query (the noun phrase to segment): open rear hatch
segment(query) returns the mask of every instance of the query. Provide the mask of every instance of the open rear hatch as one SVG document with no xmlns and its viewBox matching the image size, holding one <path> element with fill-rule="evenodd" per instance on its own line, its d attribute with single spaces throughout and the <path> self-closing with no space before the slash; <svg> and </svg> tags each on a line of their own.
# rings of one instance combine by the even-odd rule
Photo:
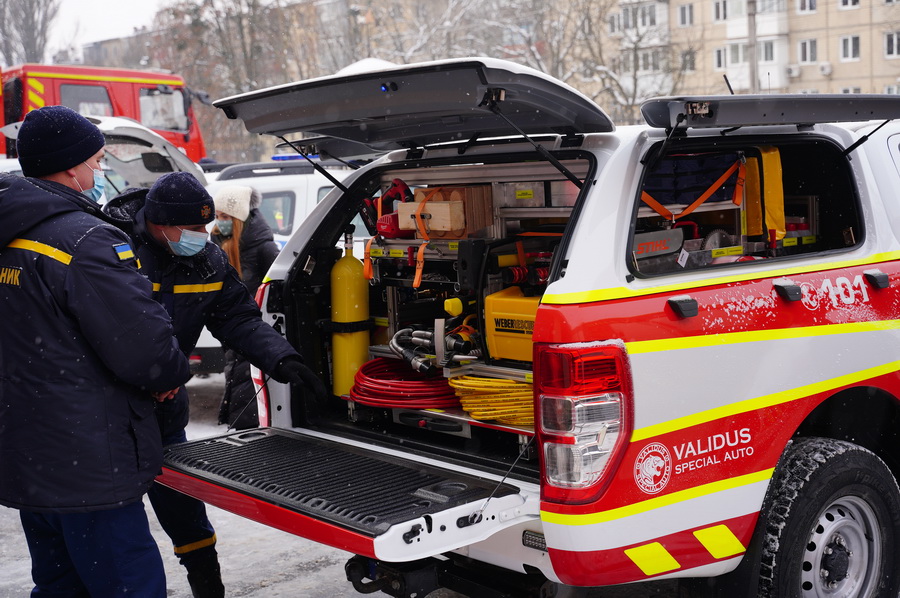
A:
<svg viewBox="0 0 900 598">
<path fill-rule="evenodd" d="M 439 554 L 486 538 L 505 527 L 538 517 L 538 497 L 526 489 L 457 470 L 451 471 L 394 454 L 266 427 L 167 447 L 164 471 L 158 482 L 198 497 L 211 504 L 265 524 L 345 550 L 395 563 Z"/>
<path fill-rule="evenodd" d="M 434 144 L 515 135 L 517 129 L 529 135 L 552 134 L 562 135 L 612 131 L 616 127 L 599 106 L 579 92 L 535 70 L 509 62 L 486 58 L 471 58 L 405 65 L 370 73 L 330 76 L 273 87 L 226 98 L 214 102 L 229 118 L 242 120 L 249 132 L 278 136 L 300 132 L 347 140 L 382 151 L 422 147 Z"/>
</svg>

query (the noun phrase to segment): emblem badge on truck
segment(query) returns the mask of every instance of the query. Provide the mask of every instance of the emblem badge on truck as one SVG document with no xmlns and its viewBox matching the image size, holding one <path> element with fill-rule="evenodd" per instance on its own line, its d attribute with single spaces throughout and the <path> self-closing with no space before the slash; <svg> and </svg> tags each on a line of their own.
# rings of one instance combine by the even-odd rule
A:
<svg viewBox="0 0 900 598">
<path fill-rule="evenodd" d="M 668 449 L 660 443 L 651 443 L 642 449 L 635 460 L 633 471 L 635 482 L 642 491 L 648 494 L 656 494 L 664 489 L 671 477 L 672 469 L 672 461 Z"/>
</svg>

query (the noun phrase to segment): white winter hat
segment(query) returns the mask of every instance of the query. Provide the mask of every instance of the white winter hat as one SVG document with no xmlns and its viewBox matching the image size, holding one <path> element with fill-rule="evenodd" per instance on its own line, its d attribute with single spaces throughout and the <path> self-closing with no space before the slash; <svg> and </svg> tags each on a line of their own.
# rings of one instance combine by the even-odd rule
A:
<svg viewBox="0 0 900 598">
<path fill-rule="evenodd" d="M 252 190 L 250 187 L 233 185 L 224 187 L 215 192 L 213 198 L 216 211 L 225 213 L 242 221 L 246 221 L 249 216 Z"/>
</svg>

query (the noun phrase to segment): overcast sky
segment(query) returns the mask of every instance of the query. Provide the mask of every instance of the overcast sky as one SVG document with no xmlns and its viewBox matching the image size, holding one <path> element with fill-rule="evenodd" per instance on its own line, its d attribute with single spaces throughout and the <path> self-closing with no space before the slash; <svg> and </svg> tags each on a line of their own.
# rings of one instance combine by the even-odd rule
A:
<svg viewBox="0 0 900 598">
<path fill-rule="evenodd" d="M 149 26 L 158 8 L 166 3 L 166 0 L 63 0 L 60 4 L 59 12 L 50 36 L 48 58 L 55 50 L 72 45 L 80 51 L 82 45 L 92 42 L 131 35 L 136 27 Z"/>
</svg>

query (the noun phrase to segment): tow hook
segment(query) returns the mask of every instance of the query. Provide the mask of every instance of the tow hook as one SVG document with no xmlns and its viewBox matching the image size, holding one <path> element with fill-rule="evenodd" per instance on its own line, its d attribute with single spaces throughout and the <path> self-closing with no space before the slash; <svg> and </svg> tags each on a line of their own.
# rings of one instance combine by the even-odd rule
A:
<svg viewBox="0 0 900 598">
<path fill-rule="evenodd" d="M 381 591 L 389 587 L 391 580 L 387 577 L 381 577 L 369 582 L 363 581 L 368 573 L 367 561 L 358 557 L 353 557 L 345 565 L 345 573 L 355 590 L 360 593 L 366 594 L 370 594 Z"/>
</svg>

